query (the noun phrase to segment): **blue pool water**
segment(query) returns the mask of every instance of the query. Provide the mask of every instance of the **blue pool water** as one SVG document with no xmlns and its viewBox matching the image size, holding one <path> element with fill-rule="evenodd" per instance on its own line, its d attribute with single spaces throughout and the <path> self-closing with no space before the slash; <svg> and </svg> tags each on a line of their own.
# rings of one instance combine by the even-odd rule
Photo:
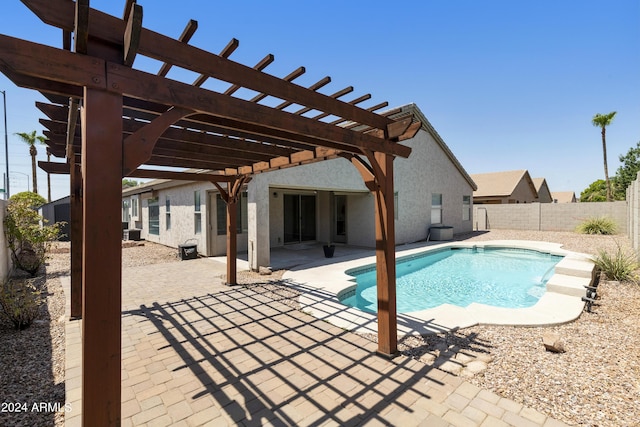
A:
<svg viewBox="0 0 640 427">
<path fill-rule="evenodd" d="M 546 282 L 553 273 L 553 268 L 563 257 L 530 250 L 507 248 L 450 248 L 433 253 L 418 255 L 398 262 L 396 288 L 398 313 L 405 313 L 432 308 L 447 303 L 463 307 L 475 302 L 493 306 L 511 308 L 522 308 L 534 305 L 544 293 L 546 289 Z M 354 292 L 346 292 L 341 300 L 343 304 L 373 313 L 377 312 L 376 267 L 350 270 L 346 273 L 355 276 L 357 285 Z"/>
</svg>

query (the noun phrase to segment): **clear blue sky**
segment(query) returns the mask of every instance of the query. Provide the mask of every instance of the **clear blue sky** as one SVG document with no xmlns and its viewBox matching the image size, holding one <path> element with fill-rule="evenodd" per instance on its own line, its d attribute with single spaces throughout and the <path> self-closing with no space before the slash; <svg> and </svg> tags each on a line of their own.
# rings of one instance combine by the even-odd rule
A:
<svg viewBox="0 0 640 427">
<path fill-rule="evenodd" d="M 391 107 L 416 102 L 470 174 L 527 168 L 533 177 L 545 177 L 552 191 L 575 191 L 577 195 L 593 181 L 604 177 L 600 131 L 590 124 L 595 113 L 619 112 L 607 133 L 610 176 L 619 166 L 618 156 L 640 141 L 640 0 L 593 1 L 545 0 L 522 2 L 507 0 L 411 1 L 395 4 L 385 1 L 242 1 L 224 2 L 185 0 L 176 1 L 138 0 L 144 9 L 143 26 L 177 38 L 189 19 L 196 19 L 200 27 L 190 43 L 217 54 L 233 36 L 240 40 L 240 47 L 230 58 L 251 67 L 269 52 L 277 59 L 266 71 L 281 78 L 299 66 L 305 66 L 308 72 L 295 83 L 307 86 L 329 74 L 333 82 L 321 90 L 328 94 L 353 84 L 355 91 L 346 101 L 369 92 L 374 96 L 364 107 L 388 100 Z M 26 190 L 30 164 L 27 147 L 12 134 L 42 128 L 34 101 L 44 99 L 34 91 L 18 88 L 0 73 L 0 90 L 7 91 L 11 193 Z M 41 22 L 17 0 L 4 0 L 0 8 L 3 17 L 1 33 L 61 48 L 61 33 Z M 92 0 L 90 6 L 121 17 L 124 0 Z M 53 200 L 68 195 L 68 178 L 52 175 Z M 135 67 L 156 73 L 160 64 L 136 62 Z M 46 196 L 46 174 L 38 172 L 39 193 Z M 39 159 L 45 160 L 44 146 L 39 151 Z"/>
</svg>

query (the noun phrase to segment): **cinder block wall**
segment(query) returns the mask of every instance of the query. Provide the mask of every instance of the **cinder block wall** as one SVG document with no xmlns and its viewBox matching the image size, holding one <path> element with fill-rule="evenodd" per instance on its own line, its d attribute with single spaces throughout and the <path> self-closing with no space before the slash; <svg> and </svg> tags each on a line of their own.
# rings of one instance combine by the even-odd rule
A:
<svg viewBox="0 0 640 427">
<path fill-rule="evenodd" d="M 636 179 L 626 190 L 626 197 L 628 205 L 627 224 L 628 222 L 628 235 L 634 250 L 638 253 L 640 248 L 640 172 Z"/>
<path fill-rule="evenodd" d="M 615 202 L 573 203 L 542 203 L 520 204 L 490 205 L 474 205 L 474 214 L 476 229 L 482 229 L 482 216 L 486 214 L 486 229 L 504 229 L 527 230 L 556 231 L 572 231 L 587 218 L 605 216 L 612 218 L 618 224 L 618 233 L 626 234 L 628 229 L 627 208 L 627 201 L 619 201 Z"/>
</svg>

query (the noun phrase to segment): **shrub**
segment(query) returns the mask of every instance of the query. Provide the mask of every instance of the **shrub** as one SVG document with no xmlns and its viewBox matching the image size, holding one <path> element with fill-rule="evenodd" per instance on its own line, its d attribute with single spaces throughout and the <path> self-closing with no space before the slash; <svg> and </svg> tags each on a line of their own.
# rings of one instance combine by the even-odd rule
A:
<svg viewBox="0 0 640 427">
<path fill-rule="evenodd" d="M 12 279 L 3 282 L 0 291 L 0 305 L 4 314 L 13 324 L 17 330 L 23 330 L 30 326 L 33 321 L 38 318 L 40 311 L 40 307 L 43 303 L 45 298 L 40 290 L 36 287 L 34 279 Z"/>
<path fill-rule="evenodd" d="M 597 268 L 606 275 L 609 280 L 624 281 L 629 281 L 636 282 L 636 277 L 633 272 L 638 268 L 638 265 L 635 255 L 625 253 L 618 244 L 617 251 L 612 255 L 604 250 L 600 249 L 598 254 L 594 259 Z"/>
<path fill-rule="evenodd" d="M 13 260 L 16 267 L 33 275 L 34 277 L 45 260 L 46 254 L 51 242 L 59 236 L 61 223 L 50 225 L 40 225 L 47 222 L 39 215 L 35 209 L 40 203 L 41 196 L 34 193 L 17 193 L 9 199 L 4 223 L 8 246 Z"/>
<path fill-rule="evenodd" d="M 615 221 L 610 218 L 605 216 L 601 217 L 593 217 L 589 218 L 580 224 L 577 228 L 577 232 L 584 234 L 591 234 L 608 235 L 615 234 L 617 229 L 617 225 Z"/>
</svg>

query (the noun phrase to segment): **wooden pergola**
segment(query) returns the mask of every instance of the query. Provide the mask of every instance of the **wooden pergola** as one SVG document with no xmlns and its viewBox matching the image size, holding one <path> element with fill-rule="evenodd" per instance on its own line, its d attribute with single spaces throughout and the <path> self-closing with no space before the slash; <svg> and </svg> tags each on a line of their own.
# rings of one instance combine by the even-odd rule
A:
<svg viewBox="0 0 640 427">
<path fill-rule="evenodd" d="M 328 76 L 306 88 L 293 82 L 306 71 L 302 66 L 281 79 L 263 71 L 274 59 L 270 54 L 254 66 L 245 66 L 229 59 L 239 43 L 234 39 L 217 55 L 188 44 L 198 25 L 191 20 L 177 40 L 142 27 L 142 6 L 127 0 L 122 19 L 90 8 L 88 0 L 21 0 L 43 22 L 63 30 L 62 50 L 0 34 L 0 70 L 17 85 L 41 91 L 49 102 L 36 105 L 48 117 L 42 121 L 51 153 L 67 161 L 55 163 L 40 162 L 40 167 L 51 173 L 70 173 L 71 191 L 71 316 L 82 318 L 83 354 L 82 414 L 84 426 L 120 425 L 121 370 L 121 181 L 124 176 L 213 182 L 227 204 L 227 282 L 236 283 L 236 209 L 241 188 L 255 174 L 338 157 L 347 159 L 357 168 L 375 199 L 376 247 L 379 337 L 378 352 L 390 358 L 397 353 L 393 161 L 396 156 L 408 157 L 411 149 L 398 143 L 415 135 L 421 125 L 412 116 L 390 119 L 394 111 L 379 115 L 386 102 L 366 109 L 357 105 L 371 98 L 368 94 L 345 102 L 342 98 L 354 90 L 351 86 L 328 95 L 318 91 L 331 82 Z M 164 63 L 156 74 L 134 69 L 133 64 L 138 54 Z M 172 66 L 195 72 L 199 77 L 189 84 L 166 77 Z M 228 84 L 224 93 L 202 87 L 211 78 Z M 235 93 L 242 88 L 256 95 L 247 100 Z"/>
</svg>

